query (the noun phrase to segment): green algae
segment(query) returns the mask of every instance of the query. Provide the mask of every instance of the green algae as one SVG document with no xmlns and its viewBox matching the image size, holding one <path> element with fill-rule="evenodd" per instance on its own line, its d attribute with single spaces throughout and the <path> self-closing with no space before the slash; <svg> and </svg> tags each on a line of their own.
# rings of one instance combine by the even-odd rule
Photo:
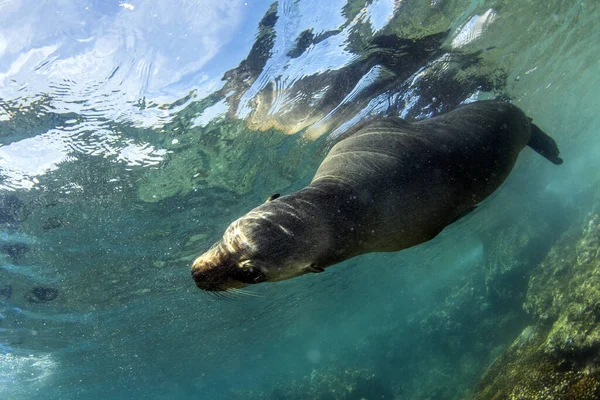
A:
<svg viewBox="0 0 600 400">
<path fill-rule="evenodd" d="M 600 349 L 600 267 L 600 215 L 592 214 L 587 221 L 580 236 L 575 238 L 567 236 L 559 246 L 549 253 L 546 259 L 539 267 L 530 281 L 528 296 L 523 308 L 539 320 L 552 325 L 544 346 L 544 351 L 557 355 L 571 355 L 596 351 Z"/>
<path fill-rule="evenodd" d="M 590 365 L 583 365 L 577 366 L 566 360 L 557 359 L 539 350 L 547 338 L 547 332 L 537 326 L 528 326 L 505 353 L 490 368 L 483 377 L 478 386 L 477 391 L 470 399 L 549 399 L 596 399 L 600 394 L 600 371 L 597 367 Z"/>
</svg>

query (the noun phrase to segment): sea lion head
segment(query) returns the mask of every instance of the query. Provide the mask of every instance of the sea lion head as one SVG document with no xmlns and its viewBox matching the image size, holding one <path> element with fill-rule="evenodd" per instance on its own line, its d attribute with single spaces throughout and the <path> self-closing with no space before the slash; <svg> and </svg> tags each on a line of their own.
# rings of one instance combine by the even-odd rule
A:
<svg viewBox="0 0 600 400">
<path fill-rule="evenodd" d="M 315 254 L 312 247 L 307 247 L 306 235 L 298 234 L 298 225 L 286 224 L 283 217 L 276 212 L 256 209 L 230 224 L 225 232 L 222 239 L 193 262 L 191 269 L 193 278 L 199 288 L 208 291 L 225 291 L 263 282 L 273 282 L 292 278 L 310 272 L 320 272 L 324 270 L 312 261 Z"/>
<path fill-rule="evenodd" d="M 246 255 L 248 253 L 245 248 L 241 248 L 232 249 L 224 245 L 222 240 L 209 250 L 194 260 L 192 267 L 192 276 L 196 284 L 200 289 L 208 291 L 224 291 L 242 288 L 250 284 L 262 282 L 267 279 L 261 268 L 252 263 Z"/>
</svg>

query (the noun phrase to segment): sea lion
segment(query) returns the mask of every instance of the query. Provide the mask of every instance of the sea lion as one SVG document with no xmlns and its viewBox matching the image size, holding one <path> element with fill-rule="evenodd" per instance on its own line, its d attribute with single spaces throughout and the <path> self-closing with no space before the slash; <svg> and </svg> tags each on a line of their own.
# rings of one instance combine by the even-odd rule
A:
<svg viewBox="0 0 600 400">
<path fill-rule="evenodd" d="M 307 187 L 286 196 L 273 195 L 265 202 L 231 224 L 225 232 L 223 239 L 192 263 L 192 275 L 198 287 L 208 291 L 235 290 L 251 284 L 284 280 L 310 272 L 319 273 L 327 267 L 364 253 L 398 251 L 431 240 L 447 226 L 465 214 L 500 187 L 511 171 L 521 150 L 528 145 L 555 164 L 562 164 L 556 142 L 540 129 L 516 106 L 502 101 L 483 101 L 464 105 L 443 115 L 413 123 L 394 117 L 375 118 L 361 123 L 343 135 L 342 139 L 332 147 Z"/>
</svg>

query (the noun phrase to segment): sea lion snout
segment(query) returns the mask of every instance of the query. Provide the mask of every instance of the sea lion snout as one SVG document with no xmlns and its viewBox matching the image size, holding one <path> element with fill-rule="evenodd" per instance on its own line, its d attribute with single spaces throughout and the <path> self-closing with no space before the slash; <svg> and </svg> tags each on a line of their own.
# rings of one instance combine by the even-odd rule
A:
<svg viewBox="0 0 600 400">
<path fill-rule="evenodd" d="M 244 261 L 234 258 L 232 254 L 219 248 L 211 250 L 199 257 L 193 262 L 191 273 L 197 287 L 203 290 L 210 291 L 226 291 L 232 289 L 239 289 L 251 284 L 260 283 L 268 280 L 266 269 L 256 266 L 252 262 Z"/>
<path fill-rule="evenodd" d="M 248 285 L 248 283 L 242 282 L 233 278 L 231 273 L 226 269 L 221 267 L 217 267 L 210 270 L 204 271 L 192 270 L 192 276 L 197 287 L 206 291 L 226 291 L 232 289 L 237 289 L 242 288 Z"/>
<path fill-rule="evenodd" d="M 233 268 L 229 263 L 214 259 L 215 256 L 209 253 L 197 258 L 192 265 L 192 276 L 198 288 L 208 291 L 225 291 L 232 288 L 237 288 L 245 286 L 238 282 L 236 283 L 231 277 L 231 272 Z"/>
<path fill-rule="evenodd" d="M 192 276 L 198 288 L 208 291 L 216 291 L 227 290 L 223 288 L 227 280 L 226 274 L 224 270 L 215 266 L 211 267 L 201 261 L 196 260 L 192 269 Z"/>
</svg>

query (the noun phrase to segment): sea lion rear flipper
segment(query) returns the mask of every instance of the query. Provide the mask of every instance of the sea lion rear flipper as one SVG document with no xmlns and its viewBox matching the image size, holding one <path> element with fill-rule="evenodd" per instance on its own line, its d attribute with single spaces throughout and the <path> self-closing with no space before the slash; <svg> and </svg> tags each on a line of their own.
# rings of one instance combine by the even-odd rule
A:
<svg viewBox="0 0 600 400">
<path fill-rule="evenodd" d="M 531 148 L 546 158 L 554 164 L 559 165 L 563 163 L 563 161 L 559 156 L 560 152 L 556 143 L 554 139 L 553 139 L 539 128 L 536 124 L 531 123 L 531 136 L 530 140 L 528 144 Z"/>
</svg>

